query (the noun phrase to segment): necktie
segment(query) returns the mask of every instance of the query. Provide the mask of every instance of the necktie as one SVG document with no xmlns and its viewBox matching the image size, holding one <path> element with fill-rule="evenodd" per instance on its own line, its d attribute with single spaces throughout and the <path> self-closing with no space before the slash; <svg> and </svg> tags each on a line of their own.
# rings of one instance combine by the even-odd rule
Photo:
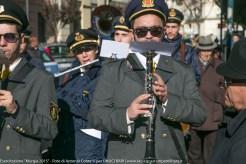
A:
<svg viewBox="0 0 246 164">
<path fill-rule="evenodd" d="M 155 62 L 153 62 L 153 72 L 155 72 L 157 67 L 157 63 Z"/>
<path fill-rule="evenodd" d="M 4 80 L 9 76 L 10 72 L 9 67 L 6 67 L 2 70 L 1 75 L 1 80 Z"/>
</svg>

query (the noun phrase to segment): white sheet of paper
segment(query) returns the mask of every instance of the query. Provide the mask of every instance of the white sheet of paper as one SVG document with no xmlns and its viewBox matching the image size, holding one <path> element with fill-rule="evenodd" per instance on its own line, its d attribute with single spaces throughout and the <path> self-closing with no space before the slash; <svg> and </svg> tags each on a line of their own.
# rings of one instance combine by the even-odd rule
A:
<svg viewBox="0 0 246 164">
<path fill-rule="evenodd" d="M 126 58 L 129 52 L 129 45 L 128 43 L 118 42 L 110 40 L 102 40 L 102 42 L 100 54 L 101 57 L 112 58 L 120 59 L 122 58 Z"/>
<path fill-rule="evenodd" d="M 96 138 L 101 139 L 101 131 L 94 129 L 80 129 L 81 131 L 87 134 Z"/>
</svg>

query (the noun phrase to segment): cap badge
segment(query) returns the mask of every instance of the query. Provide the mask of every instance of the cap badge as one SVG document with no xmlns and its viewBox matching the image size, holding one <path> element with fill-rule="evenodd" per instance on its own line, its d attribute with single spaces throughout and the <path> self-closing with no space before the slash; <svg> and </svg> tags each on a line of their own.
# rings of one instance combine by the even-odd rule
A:
<svg viewBox="0 0 246 164">
<path fill-rule="evenodd" d="M 122 15 L 119 19 L 119 21 L 122 25 L 123 23 L 124 25 L 125 19 Z"/>
<path fill-rule="evenodd" d="M 84 40 L 84 36 L 78 32 L 78 33 L 75 34 L 75 41 L 80 41 Z"/>
<path fill-rule="evenodd" d="M 0 13 L 4 12 L 5 10 L 3 5 L 0 5 Z"/>
<path fill-rule="evenodd" d="M 169 15 L 172 17 L 175 17 L 176 15 L 176 11 L 174 9 L 171 9 L 170 13 L 169 11 Z"/>
<path fill-rule="evenodd" d="M 142 0 L 142 7 L 146 8 L 150 7 L 154 7 L 154 0 Z"/>
</svg>

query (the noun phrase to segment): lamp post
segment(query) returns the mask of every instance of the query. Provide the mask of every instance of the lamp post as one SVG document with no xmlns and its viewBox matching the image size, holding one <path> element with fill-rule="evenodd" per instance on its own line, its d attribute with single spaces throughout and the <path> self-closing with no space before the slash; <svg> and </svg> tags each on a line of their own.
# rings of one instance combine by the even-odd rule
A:
<svg viewBox="0 0 246 164">
<path fill-rule="evenodd" d="M 234 0 L 227 0 L 227 46 L 226 59 L 227 59 L 230 53 L 230 51 L 232 44 L 232 39 L 233 23 L 233 14 L 234 4 Z"/>
<path fill-rule="evenodd" d="M 29 0 L 25 0 L 25 5 L 27 18 L 29 19 Z"/>
</svg>

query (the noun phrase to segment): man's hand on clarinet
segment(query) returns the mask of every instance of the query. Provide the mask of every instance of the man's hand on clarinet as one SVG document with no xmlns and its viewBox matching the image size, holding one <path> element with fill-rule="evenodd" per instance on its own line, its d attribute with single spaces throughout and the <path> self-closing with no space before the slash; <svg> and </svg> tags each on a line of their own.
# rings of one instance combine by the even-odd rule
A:
<svg viewBox="0 0 246 164">
<path fill-rule="evenodd" d="M 153 91 L 156 97 L 163 103 L 167 100 L 167 95 L 168 91 L 167 90 L 167 86 L 163 80 L 158 74 L 155 73 L 153 74 L 154 78 L 153 87 Z"/>
<path fill-rule="evenodd" d="M 11 92 L 9 91 L 4 90 L 0 90 L 0 106 L 2 106 L 6 108 L 6 112 L 12 114 L 14 114 L 17 110 L 17 104 L 16 104 L 13 96 Z"/>
<path fill-rule="evenodd" d="M 143 115 L 149 113 L 149 110 L 153 108 L 153 105 L 145 103 L 151 95 L 149 94 L 143 94 L 139 96 L 133 100 L 131 104 L 127 109 L 127 111 L 129 119 L 133 121 L 134 120 L 141 115 Z"/>
</svg>

